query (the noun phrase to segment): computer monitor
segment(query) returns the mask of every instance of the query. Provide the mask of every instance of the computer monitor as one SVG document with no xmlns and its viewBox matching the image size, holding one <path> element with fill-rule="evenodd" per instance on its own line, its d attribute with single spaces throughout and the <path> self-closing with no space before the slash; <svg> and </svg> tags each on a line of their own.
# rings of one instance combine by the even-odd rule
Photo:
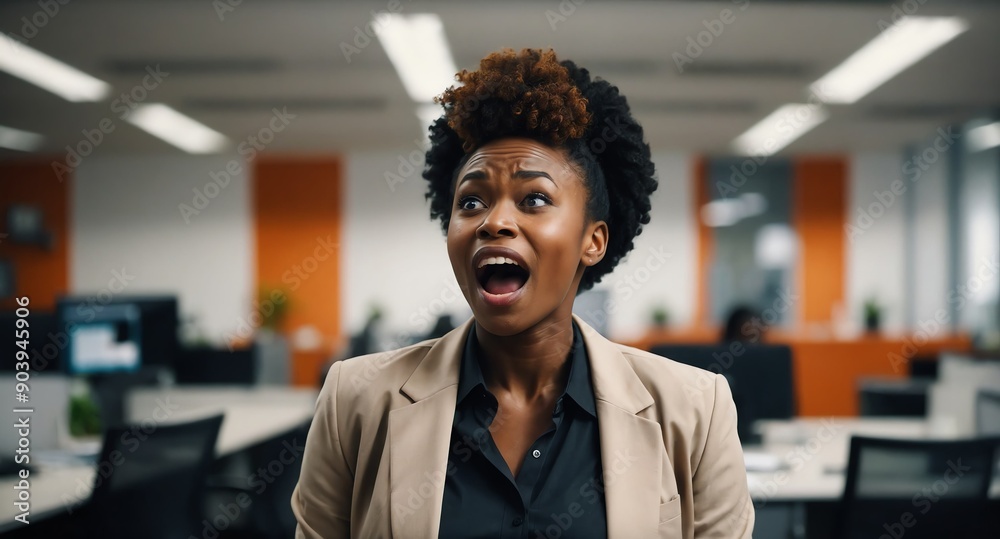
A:
<svg viewBox="0 0 1000 539">
<path fill-rule="evenodd" d="M 788 346 L 733 343 L 714 345 L 660 345 L 652 347 L 651 352 L 670 359 L 723 375 L 729 383 L 738 412 L 738 426 L 740 437 L 744 442 L 755 441 L 756 436 L 752 426 L 755 421 L 763 419 L 788 419 L 795 416 L 797 407 L 795 398 L 792 353 Z"/>
<path fill-rule="evenodd" d="M 116 352 L 104 351 L 99 353 L 105 356 L 89 373 L 106 372 L 127 372 L 146 367 L 171 367 L 176 359 L 178 348 L 178 303 L 176 295 L 156 296 L 117 296 L 106 302 L 95 301 L 93 297 L 64 297 L 59 300 L 57 309 L 60 319 L 60 327 L 67 335 L 74 336 L 63 351 L 63 361 L 68 372 L 82 374 L 78 369 L 83 365 L 74 365 L 69 361 L 96 359 L 93 355 L 102 347 L 108 347 L 113 324 L 114 335 L 110 342 L 116 343 Z M 137 352 L 136 362 L 132 362 L 127 342 L 135 343 Z M 84 356 L 72 354 L 73 345 L 84 346 L 79 352 Z M 124 354 L 119 358 L 116 353 Z"/>
<path fill-rule="evenodd" d="M 142 345 L 143 341 L 140 310 L 135 304 L 106 305 L 99 313 L 90 312 L 82 315 L 74 310 L 65 309 L 61 312 L 68 336 L 65 364 L 69 373 L 82 375 L 137 371 L 142 363 Z"/>
</svg>

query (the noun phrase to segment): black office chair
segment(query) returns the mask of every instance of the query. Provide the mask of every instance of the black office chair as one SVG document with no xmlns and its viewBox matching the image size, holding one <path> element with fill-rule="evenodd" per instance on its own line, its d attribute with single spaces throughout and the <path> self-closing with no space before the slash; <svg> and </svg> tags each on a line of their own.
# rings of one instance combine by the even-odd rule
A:
<svg viewBox="0 0 1000 539">
<path fill-rule="evenodd" d="M 988 513 L 988 493 L 992 479 L 993 461 L 1000 439 L 951 440 L 947 441 L 884 439 L 854 436 L 851 441 L 845 489 L 841 504 L 835 537 L 842 539 L 868 538 L 886 535 L 911 539 L 977 539 L 996 536 L 988 532 L 992 517 Z"/>
<path fill-rule="evenodd" d="M 205 477 L 214 458 L 215 447 L 223 416 L 215 416 L 183 424 L 155 425 L 154 431 L 149 424 L 106 430 L 92 495 L 83 510 L 84 524 L 80 532 L 80 537 L 174 539 L 200 535 L 201 505 Z"/>
<path fill-rule="evenodd" d="M 207 493 L 204 504 L 204 520 L 209 523 L 219 522 L 223 508 L 241 507 L 237 516 L 225 515 L 230 520 L 218 539 L 264 539 L 294 537 L 297 522 L 291 508 L 290 500 L 300 475 L 302 455 L 297 451 L 304 444 L 311 422 L 310 420 L 283 435 L 256 445 L 228 458 L 216 463 L 224 468 L 208 478 Z M 259 474 L 261 469 L 267 469 L 266 484 Z M 199 537 L 206 535 L 204 531 Z"/>
</svg>

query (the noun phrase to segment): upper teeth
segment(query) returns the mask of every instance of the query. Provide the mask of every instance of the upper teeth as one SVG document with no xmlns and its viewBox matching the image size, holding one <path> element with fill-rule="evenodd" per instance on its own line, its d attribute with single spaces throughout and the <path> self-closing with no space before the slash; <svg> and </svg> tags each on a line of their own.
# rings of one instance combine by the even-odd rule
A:
<svg viewBox="0 0 1000 539">
<path fill-rule="evenodd" d="M 477 269 L 484 267 L 485 265 L 498 264 L 509 264 L 518 265 L 513 259 L 504 257 L 490 257 L 482 259 L 477 267 Z"/>
</svg>

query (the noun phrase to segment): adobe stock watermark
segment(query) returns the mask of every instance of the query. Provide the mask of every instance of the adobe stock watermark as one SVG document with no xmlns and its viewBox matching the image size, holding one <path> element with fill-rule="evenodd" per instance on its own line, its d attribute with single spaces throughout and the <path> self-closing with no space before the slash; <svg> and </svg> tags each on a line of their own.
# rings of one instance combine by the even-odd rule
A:
<svg viewBox="0 0 1000 539">
<path fill-rule="evenodd" d="M 113 116 L 107 116 L 98 121 L 94 128 L 81 130 L 83 138 L 74 145 L 67 145 L 65 158 L 61 161 L 53 161 L 51 165 L 60 182 L 65 181 L 80 164 L 96 150 L 117 127 Z M 140 104 L 146 100 L 151 92 L 157 89 L 170 73 L 162 70 L 159 64 L 155 66 L 146 66 L 144 75 L 140 83 L 135 85 L 128 91 L 122 93 L 110 102 L 110 110 L 120 120 L 125 120 Z"/>
<path fill-rule="evenodd" d="M 393 351 L 408 345 L 411 341 L 414 333 L 423 329 L 441 315 L 448 311 L 449 307 L 458 302 L 464 300 L 464 296 L 458 282 L 442 279 L 443 285 L 427 304 L 412 311 L 407 319 L 410 325 L 410 329 L 397 332 L 388 344 L 389 351 L 373 353 L 365 362 L 364 368 L 352 376 L 350 381 L 353 388 L 359 391 L 363 390 L 376 380 L 389 365 L 389 361 L 394 355 Z"/>
<path fill-rule="evenodd" d="M 168 420 L 180 409 L 180 405 L 173 401 L 167 396 L 162 399 L 158 398 L 154 401 L 156 405 L 149 416 L 133 424 L 121 434 L 119 441 L 122 449 L 114 449 L 108 455 L 107 460 L 103 460 L 97 463 L 95 477 L 93 482 L 84 482 L 81 478 L 77 478 L 75 491 L 72 496 L 64 492 L 61 497 L 66 511 L 71 514 L 82 503 L 88 500 L 93 490 L 98 489 L 103 482 L 109 480 L 118 468 L 126 462 L 129 456 L 136 452 L 146 440 L 153 436 L 159 427 Z"/>
<path fill-rule="evenodd" d="M 252 493 L 242 492 L 237 493 L 233 502 L 225 503 L 219 503 L 217 507 L 218 511 L 211 518 L 202 519 L 201 539 L 217 539 L 221 533 L 228 529 L 239 520 L 240 516 L 250 508 L 254 501 L 254 496 L 260 496 L 280 477 L 300 461 L 305 449 L 299 442 L 297 437 L 290 440 L 282 440 L 281 448 L 272 460 L 265 465 L 261 466 L 247 478 L 247 487 L 253 489 Z M 188 539 L 198 539 L 195 535 L 190 535 Z"/>
<path fill-rule="evenodd" d="M 735 194 L 768 162 L 770 156 L 774 154 L 780 143 L 786 142 L 799 128 L 813 121 L 814 116 L 826 114 L 825 110 L 823 93 L 812 87 L 804 106 L 795 107 L 793 111 L 779 119 L 774 125 L 771 134 L 764 139 L 761 147 L 749 152 L 747 157 L 737 165 L 730 165 L 730 177 L 725 181 L 717 181 L 715 187 L 720 196 L 725 197 Z"/>
<path fill-rule="evenodd" d="M 45 340 L 37 339 L 31 342 L 35 346 L 31 351 L 31 368 L 35 371 L 41 371 L 47 368 L 51 361 L 55 360 L 61 352 L 69 346 L 69 336 L 73 329 L 80 323 L 92 322 L 117 295 L 123 293 L 128 286 L 137 277 L 129 272 L 124 266 L 120 270 L 113 269 L 105 287 L 92 294 L 87 296 L 73 309 L 73 314 L 80 320 L 67 320 L 64 327 L 57 333 L 48 332 Z"/>
<path fill-rule="evenodd" d="M 453 475 L 457 469 L 453 462 L 448 461 L 445 470 L 424 471 L 424 479 L 416 488 L 410 487 L 407 492 L 392 497 L 398 500 L 393 503 L 391 509 L 393 513 L 397 514 L 401 522 L 404 522 L 422 508 L 424 504 L 442 488 L 448 476 Z"/>
<path fill-rule="evenodd" d="M 245 317 L 237 318 L 235 330 L 223 336 L 227 344 L 228 351 L 233 351 L 237 343 L 251 337 L 255 329 L 262 325 L 266 317 L 274 313 L 277 307 L 287 301 L 287 297 L 284 291 L 280 289 L 272 289 L 263 300 L 253 299 L 251 306 L 251 312 Z M 319 236 L 315 239 L 315 245 L 311 253 L 282 273 L 282 282 L 287 285 L 289 292 L 294 292 L 318 270 L 340 247 L 339 243 L 333 241 L 331 234 L 325 237 Z"/>
<path fill-rule="evenodd" d="M 386 184 L 390 192 L 395 192 L 396 188 L 410 180 L 415 174 L 419 176 L 421 174 L 428 145 L 416 138 L 413 142 L 418 148 L 405 155 L 399 153 L 396 157 L 397 166 L 395 170 L 386 170 L 383 175 Z"/>
<path fill-rule="evenodd" d="M 937 308 L 932 317 L 918 322 L 918 328 L 913 335 L 905 338 L 900 352 L 891 352 L 887 357 L 895 373 L 904 371 L 913 357 L 918 353 L 919 349 L 947 328 L 952 320 L 950 312 L 943 308 Z M 960 312 L 969 303 L 971 298 L 983 290 L 989 282 L 997 280 L 1000 273 L 1000 259 L 991 260 L 984 257 L 975 270 L 965 281 L 947 293 L 947 304 L 955 306 L 955 313 Z"/>
<path fill-rule="evenodd" d="M 376 39 L 380 30 L 392 20 L 392 15 L 399 14 L 403 9 L 401 0 L 389 0 L 385 9 L 378 11 L 371 10 L 371 19 L 363 26 L 354 26 L 353 42 L 342 41 L 339 46 L 344 59 L 349 65 L 352 61 L 352 57 L 359 54 L 370 45 Z"/>
<path fill-rule="evenodd" d="M 544 15 L 552 31 L 558 31 L 557 25 L 566 22 L 572 15 L 576 13 L 577 8 L 585 2 L 585 0 L 561 0 L 558 4 L 555 10 L 546 10 Z"/>
<path fill-rule="evenodd" d="M 236 8 L 243 4 L 243 0 L 213 0 L 211 4 L 219 21 L 224 22 L 225 17 L 230 13 L 234 12 Z"/>
<path fill-rule="evenodd" d="M 728 26 L 736 21 L 737 13 L 731 9 L 727 8 L 720 11 L 718 17 L 711 19 L 706 19 L 701 22 L 704 28 L 694 36 L 688 36 L 686 40 L 687 44 L 683 52 L 674 52 L 671 56 L 675 64 L 678 73 L 683 74 L 686 65 L 693 63 L 722 36 Z M 750 4 L 750 0 L 730 0 L 741 12 L 746 10 Z"/>
<path fill-rule="evenodd" d="M 888 189 L 883 191 L 879 190 L 874 190 L 871 196 L 875 199 L 866 206 L 859 205 L 855 209 L 855 216 L 852 222 L 844 225 L 845 233 L 851 242 L 864 235 L 907 191 L 911 185 L 917 182 L 930 167 L 952 148 L 960 134 L 955 132 L 952 126 L 938 128 L 934 140 L 913 157 L 907 159 L 901 167 L 906 180 L 898 178 L 892 181 Z"/>
<path fill-rule="evenodd" d="M 824 447 L 841 437 L 841 433 L 844 429 L 844 424 L 832 417 L 820 419 L 817 431 L 804 442 L 796 444 L 794 448 L 788 450 L 782 458 L 786 466 L 775 472 L 766 480 L 756 484 L 751 493 L 757 507 L 764 507 L 768 502 L 779 494 L 781 488 L 790 482 L 791 478 L 819 455 Z"/>
<path fill-rule="evenodd" d="M 878 539 L 903 539 L 908 530 L 918 524 L 920 515 L 926 515 L 940 499 L 946 495 L 954 485 L 958 483 L 968 472 L 972 471 L 972 466 L 962 465 L 962 459 L 960 458 L 955 461 L 950 460 L 946 462 L 947 468 L 940 479 L 935 480 L 929 487 L 924 487 L 913 496 L 911 501 L 914 511 L 905 511 L 892 523 L 887 522 L 883 524 L 884 534 L 880 535 Z M 989 465 L 991 469 L 994 462 L 991 461 Z M 919 515 L 915 512 L 919 508 Z"/>
<path fill-rule="evenodd" d="M 673 256 L 661 246 L 647 248 L 646 257 L 643 265 L 624 275 L 620 275 L 616 278 L 612 287 L 616 294 L 598 309 L 588 309 L 584 311 L 585 316 L 596 324 L 604 324 L 610 316 L 617 312 L 622 305 L 630 301 L 645 285 L 651 281 L 655 273 L 665 267 Z M 634 252 L 629 254 L 629 258 L 642 256 L 643 252 Z"/>
<path fill-rule="evenodd" d="M 178 204 L 178 209 L 185 224 L 191 224 L 193 218 L 199 215 L 208 208 L 213 200 L 220 195 L 225 188 L 229 186 L 233 179 L 243 172 L 243 165 L 239 159 L 234 158 L 228 162 L 222 170 L 209 172 L 210 180 L 201 188 L 193 187 L 193 197 L 190 204 L 184 203 Z M 244 158 L 246 164 L 252 163 L 261 151 L 274 141 L 277 135 L 285 130 L 298 116 L 288 112 L 286 106 L 280 110 L 273 108 L 271 117 L 267 125 L 248 137 L 237 145 L 237 153 Z"/>
<path fill-rule="evenodd" d="M 395 170 L 388 170 L 383 173 L 384 180 L 390 192 L 394 192 L 398 186 L 403 184 L 416 175 L 421 175 L 425 156 L 428 146 L 423 140 L 413 140 L 418 149 L 410 151 L 407 155 L 399 154 L 396 159 L 397 165 Z M 609 144 L 622 136 L 625 131 L 625 125 L 620 116 L 604 117 L 604 125 L 598 132 L 596 127 L 594 135 L 588 143 L 589 150 L 595 155 L 599 155 L 606 151 Z M 480 102 L 490 95 L 476 95 L 463 102 L 463 110 L 467 115 L 478 108 Z M 583 156 L 571 156 L 580 161 Z"/>
<path fill-rule="evenodd" d="M 902 2 L 892 4 L 892 12 L 888 21 L 881 18 L 877 21 L 877 25 L 880 31 L 894 30 L 897 23 L 904 17 L 914 15 L 927 0 L 905 0 Z"/>
<path fill-rule="evenodd" d="M 771 305 L 764 309 L 759 316 L 755 316 L 741 327 L 742 336 L 747 337 L 746 344 L 757 344 L 769 328 L 777 324 L 788 311 L 801 299 L 800 295 L 794 293 L 790 290 L 781 289 L 773 300 Z M 708 369 L 698 373 L 695 385 L 685 384 L 684 390 L 690 397 L 708 390 L 714 390 L 715 374 L 725 374 L 747 350 L 744 342 L 734 341 L 728 344 L 728 351 L 712 353 L 714 362 L 708 365 Z"/>
<path fill-rule="evenodd" d="M 604 497 L 607 487 L 615 483 L 638 463 L 639 459 L 627 450 L 623 451 L 616 451 L 609 467 L 603 470 L 601 475 L 591 477 L 577 489 L 577 496 L 565 508 L 563 512 L 551 512 L 547 520 L 540 523 L 538 528 L 534 529 L 534 539 L 560 539 L 573 536 L 569 532 L 578 519 L 586 515 L 588 511 L 596 510 L 599 501 Z"/>
<path fill-rule="evenodd" d="M 70 0 L 39 0 L 36 4 L 38 9 L 30 15 L 24 16 L 20 19 L 21 25 L 19 34 L 6 34 L 11 38 L 12 46 L 16 54 L 18 45 L 26 44 L 39 35 L 41 30 L 47 26 L 60 12 L 62 7 L 70 3 Z"/>
</svg>

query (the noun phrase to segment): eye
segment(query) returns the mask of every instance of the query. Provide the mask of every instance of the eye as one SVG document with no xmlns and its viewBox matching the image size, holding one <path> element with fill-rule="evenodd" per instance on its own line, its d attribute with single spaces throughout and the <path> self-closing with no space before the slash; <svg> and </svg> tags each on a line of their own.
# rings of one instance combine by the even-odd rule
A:
<svg viewBox="0 0 1000 539">
<path fill-rule="evenodd" d="M 459 199 L 458 206 L 460 209 L 469 211 L 474 210 L 480 209 L 485 206 L 480 200 L 475 197 L 471 196 L 466 196 Z"/>
<path fill-rule="evenodd" d="M 551 199 L 547 196 L 541 193 L 536 192 L 532 193 L 525 197 L 525 205 L 529 207 L 541 207 L 545 205 L 551 205 Z"/>
</svg>

